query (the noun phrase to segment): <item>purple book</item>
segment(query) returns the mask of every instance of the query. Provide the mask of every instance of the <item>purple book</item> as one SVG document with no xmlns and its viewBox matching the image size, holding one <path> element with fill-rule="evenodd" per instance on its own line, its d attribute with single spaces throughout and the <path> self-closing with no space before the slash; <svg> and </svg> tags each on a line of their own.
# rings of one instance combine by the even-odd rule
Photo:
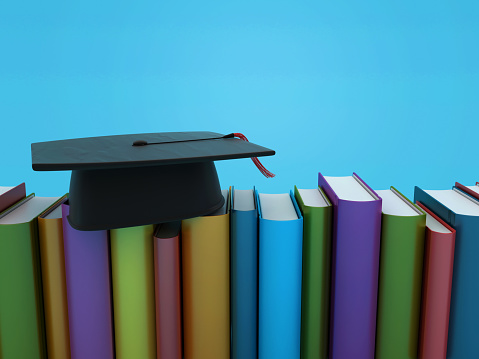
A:
<svg viewBox="0 0 479 359">
<path fill-rule="evenodd" d="M 71 350 L 71 359 L 114 359 L 114 352 L 112 322 L 112 314 L 110 282 L 110 265 L 108 231 L 79 231 L 72 228 L 68 223 L 69 205 L 62 204 L 62 208 L 64 243 L 65 266 Z"/>
<path fill-rule="evenodd" d="M 330 199 L 333 204 L 334 212 L 332 255 L 331 299 L 330 320 L 330 338 L 329 359 L 374 359 L 375 351 L 375 342 L 380 241 L 382 201 L 378 195 L 354 173 L 350 176 L 344 177 L 324 177 L 319 173 L 318 184 Z"/>
</svg>

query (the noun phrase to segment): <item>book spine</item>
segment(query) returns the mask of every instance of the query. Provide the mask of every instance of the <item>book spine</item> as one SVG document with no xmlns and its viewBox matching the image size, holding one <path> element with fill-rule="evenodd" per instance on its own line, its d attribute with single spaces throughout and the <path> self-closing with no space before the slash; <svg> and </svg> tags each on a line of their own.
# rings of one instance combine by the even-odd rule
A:
<svg viewBox="0 0 479 359">
<path fill-rule="evenodd" d="M 415 201 L 420 202 L 432 211 L 445 222 L 456 230 L 456 243 L 454 256 L 453 277 L 451 291 L 451 297 L 447 351 L 447 358 L 458 359 L 479 357 L 479 347 L 475 343 L 479 328 L 479 312 L 477 304 L 479 300 L 479 282 L 476 275 L 479 269 L 479 264 L 477 260 L 477 254 L 479 250 L 478 232 L 479 226 L 479 217 L 456 214 L 424 191 L 416 187 L 415 192 Z"/>
<path fill-rule="evenodd" d="M 331 235 L 332 207 L 316 208 L 300 205 L 303 214 L 304 222 L 302 279 L 301 332 L 301 358 L 306 359 L 320 358 L 327 359 L 328 353 L 329 325 L 329 316 L 331 261 Z"/>
<path fill-rule="evenodd" d="M 37 359 L 46 359 L 46 351 L 44 333 L 43 310 L 38 242 L 38 225 L 36 219 L 28 223 L 5 225 L 0 225 L 0 359 L 16 359 L 20 358 Z"/>
<path fill-rule="evenodd" d="M 374 358 L 375 348 L 379 258 L 381 223 L 382 200 L 366 202 L 341 201 L 323 176 L 319 173 L 319 184 L 333 204 L 333 229 L 331 287 L 329 359 L 367 359 Z"/>
<path fill-rule="evenodd" d="M 421 292 L 423 268 L 425 230 L 425 215 L 413 216 L 398 216 L 382 214 L 382 223 L 381 248 L 379 284 L 376 344 L 376 359 L 410 358 L 417 355 L 420 314 Z"/>
<path fill-rule="evenodd" d="M 156 358 L 155 309 L 154 271 L 153 258 L 153 225 L 146 225 L 110 230 L 112 283 L 113 293 L 114 323 L 116 358 L 120 359 L 137 357 L 147 359 Z"/>
<path fill-rule="evenodd" d="M 181 303 L 180 248 L 179 239 L 179 235 L 172 238 L 154 238 L 154 255 L 155 277 L 156 307 L 156 325 L 157 347 L 157 358 L 182 359 L 182 336 Z"/>
<path fill-rule="evenodd" d="M 300 357 L 301 304 L 302 239 L 303 221 L 299 212 L 300 219 L 288 221 L 276 221 L 263 219 L 260 215 L 259 224 L 259 290 L 258 335 L 258 357 L 262 359 L 275 358 L 279 359 L 296 358 Z M 257 207 L 260 208 L 259 200 Z"/>
<path fill-rule="evenodd" d="M 69 212 L 69 205 L 62 204 L 65 265 L 69 322 L 71 359 L 114 359 L 111 294 L 110 261 L 108 231 L 79 231 L 74 229 L 69 225 L 67 217 Z"/>
<path fill-rule="evenodd" d="M 256 210 L 246 211 L 239 211 L 233 210 L 231 213 L 231 327 L 232 325 L 231 349 L 233 359 L 255 359 L 257 356 L 257 318 L 258 250 L 258 219 Z"/>
<path fill-rule="evenodd" d="M 426 235 L 426 240 L 424 266 L 423 287 L 419 357 L 421 359 L 446 359 L 452 282 L 453 272 L 455 238 L 453 233 L 436 233 L 427 228 Z"/>
<path fill-rule="evenodd" d="M 184 359 L 193 359 L 230 358 L 230 305 L 229 214 L 223 215 L 198 217 L 182 221 L 182 254 L 183 288 Z"/>
<path fill-rule="evenodd" d="M 39 241 L 41 260 L 45 321 L 47 350 L 49 359 L 66 359 L 70 358 L 70 345 L 68 321 L 68 312 L 66 288 L 63 235 L 62 218 L 47 219 L 38 217 L 39 231 Z"/>
<path fill-rule="evenodd" d="M 479 221 L 478 217 L 458 215 L 454 215 L 455 223 L 450 223 L 456 231 L 456 240 L 458 244 L 456 247 L 454 262 L 450 312 L 448 343 L 448 357 L 455 359 L 464 358 L 472 358 L 479 357 L 479 347 L 474 343 L 479 332 L 479 312 L 476 305 L 479 301 L 479 283 L 477 280 L 477 275 L 479 268 L 479 264 L 477 260 L 477 253 L 479 253 L 479 243 L 478 239 Z"/>
</svg>

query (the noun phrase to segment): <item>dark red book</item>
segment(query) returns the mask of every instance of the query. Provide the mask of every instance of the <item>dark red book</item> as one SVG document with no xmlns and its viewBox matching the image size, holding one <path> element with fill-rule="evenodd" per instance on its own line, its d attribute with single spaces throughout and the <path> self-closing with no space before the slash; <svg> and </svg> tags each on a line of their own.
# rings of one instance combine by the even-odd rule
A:
<svg viewBox="0 0 479 359">
<path fill-rule="evenodd" d="M 419 359 L 446 359 L 450 308 L 456 231 L 442 220 L 422 203 L 416 202 L 427 214 L 426 225 L 426 235 L 424 259 L 422 303 L 419 344 Z"/>
<path fill-rule="evenodd" d="M 0 187 L 0 212 L 1 212 L 8 208 L 17 202 L 26 197 L 26 192 L 25 183 L 20 184 L 14 187 Z"/>
</svg>

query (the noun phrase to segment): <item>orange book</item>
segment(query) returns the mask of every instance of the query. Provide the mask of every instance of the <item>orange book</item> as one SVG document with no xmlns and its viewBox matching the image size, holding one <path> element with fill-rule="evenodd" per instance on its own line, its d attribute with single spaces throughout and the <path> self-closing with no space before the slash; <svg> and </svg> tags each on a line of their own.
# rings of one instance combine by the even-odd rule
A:
<svg viewBox="0 0 479 359">
<path fill-rule="evenodd" d="M 215 358 L 228 359 L 230 355 L 230 306 L 229 302 L 230 292 L 229 265 L 229 214 L 228 191 L 223 191 L 226 204 L 222 208 L 212 215 L 193 218 L 182 221 L 182 258 L 183 280 L 183 295 L 184 359 L 210 359 Z"/>
<path fill-rule="evenodd" d="M 67 200 L 66 195 L 62 200 L 58 202 L 46 212 L 39 216 L 38 220 L 39 234 L 39 244 L 41 260 L 41 269 L 43 289 L 46 336 L 48 359 L 66 359 L 70 358 L 70 346 L 65 270 L 61 204 Z"/>
</svg>

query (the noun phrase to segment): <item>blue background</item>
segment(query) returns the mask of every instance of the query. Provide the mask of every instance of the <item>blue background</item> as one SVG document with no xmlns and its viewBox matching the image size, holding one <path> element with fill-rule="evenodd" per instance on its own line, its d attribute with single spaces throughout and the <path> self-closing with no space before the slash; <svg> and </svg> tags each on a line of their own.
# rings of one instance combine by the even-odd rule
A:
<svg viewBox="0 0 479 359">
<path fill-rule="evenodd" d="M 295 184 L 305 188 L 317 186 L 317 171 L 327 175 L 350 175 L 354 170 L 375 189 L 384 189 L 392 185 L 412 197 L 414 184 L 427 189 L 449 189 L 456 180 L 468 185 L 479 181 L 477 168 L 479 64 L 479 6 L 477 1 L 424 2 L 282 1 L 244 1 L 159 1 L 147 2 L 79 1 L 75 2 L 4 1 L 0 6 L 0 185 L 14 185 L 25 180 L 28 191 L 47 196 L 60 195 L 68 191 L 69 172 L 35 172 L 31 169 L 30 144 L 34 142 L 89 136 L 148 132 L 205 130 L 223 133 L 242 132 L 254 142 L 277 150 L 276 156 L 262 159 L 265 166 L 278 176 L 265 180 L 249 159 L 217 162 L 222 187 L 248 188 L 254 185 L 262 192 L 287 192 Z"/>
</svg>

